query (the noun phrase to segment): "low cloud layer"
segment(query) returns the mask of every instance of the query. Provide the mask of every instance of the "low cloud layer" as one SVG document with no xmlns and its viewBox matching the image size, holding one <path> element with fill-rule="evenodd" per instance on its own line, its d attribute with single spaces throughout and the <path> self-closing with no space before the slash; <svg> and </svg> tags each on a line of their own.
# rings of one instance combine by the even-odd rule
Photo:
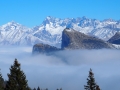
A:
<svg viewBox="0 0 120 90">
<path fill-rule="evenodd" d="M 32 48 L 33 47 L 1 47 L 0 50 L 0 66 L 3 77 L 7 80 L 7 73 L 9 73 L 10 64 L 11 65 L 12 65 L 14 61 L 14 60 L 16 57 L 21 64 L 21 68 L 25 73 L 30 87 L 34 87 L 41 86 L 39 87 L 43 89 L 47 88 L 50 90 L 56 90 L 57 88 L 61 88 L 64 90 L 84 90 L 84 85 L 88 84 L 86 79 L 88 76 L 89 69 L 92 68 L 95 76 L 95 80 L 102 90 L 119 90 L 120 88 L 120 84 L 119 86 L 120 80 L 120 74 L 119 70 L 120 66 L 120 50 L 109 50 L 105 49 L 99 50 L 73 50 L 75 51 L 70 50 L 62 51 L 54 53 L 54 55 L 48 55 L 50 56 L 44 55 L 39 54 L 41 55 L 34 56 L 31 54 Z"/>
</svg>

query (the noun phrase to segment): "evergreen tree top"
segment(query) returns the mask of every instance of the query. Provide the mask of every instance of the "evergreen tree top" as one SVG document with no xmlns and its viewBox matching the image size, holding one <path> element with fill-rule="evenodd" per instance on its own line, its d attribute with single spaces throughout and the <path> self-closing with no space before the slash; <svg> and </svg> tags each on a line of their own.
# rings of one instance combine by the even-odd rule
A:
<svg viewBox="0 0 120 90">
<path fill-rule="evenodd" d="M 91 68 L 90 69 L 89 74 L 90 76 L 94 76 L 94 75 Z"/>
<path fill-rule="evenodd" d="M 26 77 L 24 73 L 21 69 L 20 66 L 20 62 L 19 64 L 16 58 L 14 62 L 12 66 L 11 64 L 10 73 L 9 75 L 8 73 L 8 81 L 6 86 L 6 90 L 30 90 L 30 88 L 29 88 L 27 83 L 28 81 L 27 82 Z"/>
<path fill-rule="evenodd" d="M 40 90 L 39 85 L 37 89 L 38 90 Z"/>
<path fill-rule="evenodd" d="M 17 59 L 15 59 L 14 64 L 14 66 L 19 67 L 20 67 L 20 63 L 18 63 Z"/>
<path fill-rule="evenodd" d="M 84 89 L 87 90 L 100 90 L 99 86 L 96 84 L 94 76 L 94 72 L 93 74 L 91 67 L 89 73 L 87 80 L 87 85 L 84 85 Z"/>
</svg>

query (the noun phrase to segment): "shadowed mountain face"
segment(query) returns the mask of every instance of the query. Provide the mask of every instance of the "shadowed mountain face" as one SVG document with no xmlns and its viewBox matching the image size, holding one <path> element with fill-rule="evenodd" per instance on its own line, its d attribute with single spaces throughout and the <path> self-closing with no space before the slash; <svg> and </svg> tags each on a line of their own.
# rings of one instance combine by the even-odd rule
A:
<svg viewBox="0 0 120 90">
<path fill-rule="evenodd" d="M 108 40 L 108 42 L 115 44 L 120 44 L 120 32 L 117 32 L 113 37 Z"/>
<path fill-rule="evenodd" d="M 95 49 L 110 48 L 114 48 L 112 45 L 100 39 L 93 37 L 89 36 L 79 32 L 72 29 L 65 29 L 62 34 L 62 43 L 61 48 L 64 49 Z"/>
<path fill-rule="evenodd" d="M 59 50 L 61 50 L 53 46 L 51 46 L 47 44 L 36 44 L 33 46 L 33 50 L 32 53 L 34 54 L 43 53 L 47 53 L 54 52 Z"/>
</svg>

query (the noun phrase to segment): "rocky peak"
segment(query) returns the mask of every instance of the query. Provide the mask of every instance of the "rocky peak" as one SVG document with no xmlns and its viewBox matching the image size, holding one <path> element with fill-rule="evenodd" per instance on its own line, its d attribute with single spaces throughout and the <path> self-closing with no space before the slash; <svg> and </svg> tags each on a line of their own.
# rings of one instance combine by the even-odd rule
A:
<svg viewBox="0 0 120 90">
<path fill-rule="evenodd" d="M 112 45 L 108 43 L 103 41 L 104 40 L 98 39 L 94 37 L 89 36 L 77 31 L 74 31 L 76 30 L 66 28 L 66 30 L 65 28 L 62 34 L 62 43 L 61 48 L 64 49 L 94 49 L 109 48 L 113 48 L 113 46 Z"/>
<path fill-rule="evenodd" d="M 105 22 L 115 22 L 115 20 L 114 20 L 110 18 L 108 19 L 102 20 Z"/>
<path fill-rule="evenodd" d="M 17 28 L 23 26 L 21 24 L 14 22 L 16 21 L 10 21 L 12 22 L 8 22 L 8 23 L 1 26 L 0 29 L 0 30 L 5 31 L 17 29 Z"/>
<path fill-rule="evenodd" d="M 53 46 L 51 46 L 47 44 L 38 43 L 40 44 L 35 44 L 33 47 L 33 49 L 32 53 L 34 54 L 38 53 L 36 54 L 41 53 L 49 53 L 54 52 L 59 50 L 61 50 Z"/>
<path fill-rule="evenodd" d="M 47 24 L 59 22 L 60 19 L 58 18 L 53 17 L 49 16 L 48 17 L 47 16 L 43 22 L 43 25 L 46 25 Z"/>
</svg>

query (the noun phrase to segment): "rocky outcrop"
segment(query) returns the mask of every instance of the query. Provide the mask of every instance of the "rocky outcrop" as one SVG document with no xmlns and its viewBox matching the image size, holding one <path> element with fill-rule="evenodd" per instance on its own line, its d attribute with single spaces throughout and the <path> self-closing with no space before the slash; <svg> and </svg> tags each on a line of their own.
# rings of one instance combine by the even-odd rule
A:
<svg viewBox="0 0 120 90">
<path fill-rule="evenodd" d="M 95 49 L 110 48 L 114 48 L 114 46 L 113 45 L 102 40 L 91 36 L 89 36 L 79 32 L 72 29 L 67 29 L 69 28 L 65 29 L 64 30 L 62 34 L 62 43 L 61 48 L 64 49 Z"/>
<path fill-rule="evenodd" d="M 43 53 L 49 53 L 61 50 L 53 46 L 51 46 L 47 44 L 35 44 L 33 47 L 32 53 L 34 54 Z"/>
<path fill-rule="evenodd" d="M 109 39 L 108 42 L 114 44 L 120 44 L 120 32 L 117 32 L 114 36 Z"/>
</svg>

